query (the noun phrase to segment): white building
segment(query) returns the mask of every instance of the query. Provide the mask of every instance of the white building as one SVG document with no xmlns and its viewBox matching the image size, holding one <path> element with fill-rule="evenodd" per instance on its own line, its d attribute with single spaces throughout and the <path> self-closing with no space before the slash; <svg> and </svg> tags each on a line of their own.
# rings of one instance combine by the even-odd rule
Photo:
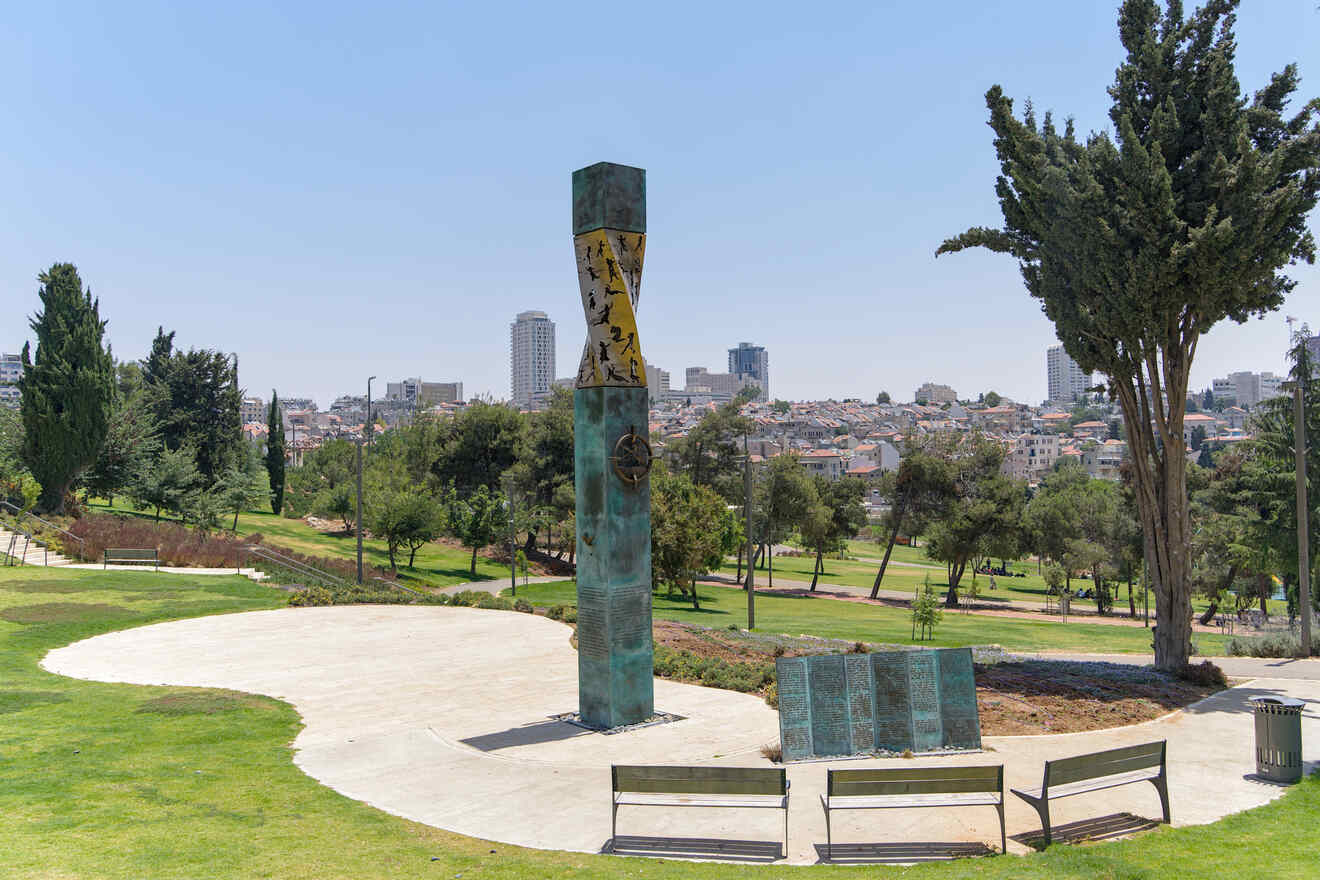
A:
<svg viewBox="0 0 1320 880">
<path fill-rule="evenodd" d="M 1011 477 L 1035 483 L 1051 471 L 1059 456 L 1060 449 L 1059 435 L 1051 433 L 1024 433 L 1014 439 L 1004 460 L 1001 471 Z"/>
<path fill-rule="evenodd" d="M 0 359 L 0 405 L 11 406 L 17 406 L 21 396 L 17 384 L 24 373 L 21 356 L 17 354 L 1 354 Z"/>
<path fill-rule="evenodd" d="M 544 311 L 525 311 L 517 315 L 510 328 L 511 399 L 516 406 L 527 408 L 531 403 L 532 395 L 549 390 L 555 378 L 555 326 Z"/>
<path fill-rule="evenodd" d="M 1213 395 L 1217 403 L 1232 404 L 1247 409 L 1257 406 L 1260 402 L 1282 395 L 1284 378 L 1270 372 L 1254 373 L 1247 371 L 1230 373 L 1227 377 L 1214 379 L 1212 385 Z"/>
<path fill-rule="evenodd" d="M 926 382 L 914 392 L 914 401 L 937 405 L 945 403 L 953 404 L 957 402 L 957 395 L 951 386 Z"/>
<path fill-rule="evenodd" d="M 726 397 L 730 399 L 746 387 L 760 387 L 759 381 L 750 375 L 729 373 L 710 373 L 705 367 L 687 367 L 685 374 L 685 394 L 698 393 L 709 393 L 719 397 Z M 764 400 L 764 396 L 757 398 Z"/>
<path fill-rule="evenodd" d="M 1048 400 L 1052 403 L 1059 404 L 1073 403 L 1094 384 L 1091 373 L 1085 373 L 1066 352 L 1061 343 L 1046 348 Z"/>
<path fill-rule="evenodd" d="M 259 397 L 243 397 L 240 406 L 240 420 L 242 424 L 266 424 L 268 417 L 267 407 L 263 399 Z"/>
</svg>

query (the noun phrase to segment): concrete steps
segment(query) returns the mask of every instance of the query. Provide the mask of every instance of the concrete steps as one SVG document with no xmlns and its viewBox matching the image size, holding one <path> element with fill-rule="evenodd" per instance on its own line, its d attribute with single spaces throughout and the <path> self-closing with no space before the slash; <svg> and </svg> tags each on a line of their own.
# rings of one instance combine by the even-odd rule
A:
<svg viewBox="0 0 1320 880">
<path fill-rule="evenodd" d="M 71 560 L 54 551 L 48 551 L 44 543 L 36 539 L 29 540 L 20 533 L 15 540 L 13 532 L 0 527 L 0 557 L 9 553 L 13 539 L 14 565 L 21 561 L 22 565 L 53 566 L 69 565 Z"/>
</svg>

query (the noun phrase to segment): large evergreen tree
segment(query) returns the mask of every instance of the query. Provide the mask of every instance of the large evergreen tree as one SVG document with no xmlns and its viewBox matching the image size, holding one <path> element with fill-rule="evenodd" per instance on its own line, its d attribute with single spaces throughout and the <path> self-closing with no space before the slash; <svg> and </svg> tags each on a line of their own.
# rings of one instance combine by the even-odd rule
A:
<svg viewBox="0 0 1320 880">
<path fill-rule="evenodd" d="M 194 451 L 199 472 L 206 486 L 214 484 L 227 468 L 238 464 L 244 454 L 240 413 L 241 393 L 237 381 L 237 364 L 229 354 L 209 349 L 178 351 L 173 348 L 174 332 L 166 334 L 160 327 L 150 353 L 143 365 L 143 376 L 151 391 L 164 448 L 174 451 L 187 447 Z"/>
<path fill-rule="evenodd" d="M 1289 119 L 1284 110 L 1299 81 L 1297 67 L 1289 65 L 1251 98 L 1243 97 L 1234 70 L 1236 0 L 1211 0 L 1188 17 L 1176 0 L 1161 11 L 1154 0 L 1124 0 L 1117 24 L 1126 55 L 1109 90 L 1114 136 L 1102 131 L 1079 141 L 1070 120 L 1060 133 L 1048 113 L 1039 125 L 1029 106 L 1021 121 L 1013 115 L 1012 101 L 995 85 L 986 96 L 1002 171 L 996 185 L 1004 220 L 1003 229 L 974 228 L 942 244 L 937 254 L 979 246 L 1017 257 L 1028 292 L 1040 300 L 1068 354 L 1085 370 L 1101 374 L 1123 412 L 1148 558 L 1157 596 L 1156 665 L 1169 670 L 1185 665 L 1190 651 L 1191 535 L 1182 434 L 1189 375 L 1198 342 L 1209 329 L 1227 317 L 1240 322 L 1278 307 L 1294 283 L 1280 271 L 1287 264 L 1314 260 L 1315 246 L 1305 221 L 1320 192 L 1320 102 L 1311 102 Z"/>
<path fill-rule="evenodd" d="M 114 393 L 114 370 L 112 356 L 103 344 L 105 325 L 99 315 L 99 301 L 93 300 L 89 290 L 85 291 L 74 264 L 58 263 L 39 276 L 42 308 L 29 322 L 37 340 L 35 362 L 31 357 L 29 343 L 22 350 L 24 373 L 19 383 L 24 434 L 23 459 L 42 489 L 38 505 L 44 512 L 63 512 L 65 496 L 77 475 L 94 461 L 109 428 L 110 411 Z"/>
<path fill-rule="evenodd" d="M 273 513 L 278 516 L 282 512 L 285 487 L 285 447 L 284 432 L 277 393 L 273 390 L 268 412 L 268 430 L 265 461 L 270 490 L 270 501 Z"/>
</svg>

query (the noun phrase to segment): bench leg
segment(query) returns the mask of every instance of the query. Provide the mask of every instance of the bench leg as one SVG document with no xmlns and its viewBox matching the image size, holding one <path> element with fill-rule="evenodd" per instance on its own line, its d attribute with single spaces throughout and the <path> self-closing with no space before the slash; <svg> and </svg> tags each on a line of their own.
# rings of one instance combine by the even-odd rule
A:
<svg viewBox="0 0 1320 880">
<path fill-rule="evenodd" d="M 615 842 L 617 835 L 617 811 L 618 803 L 612 797 L 611 808 L 611 837 L 609 843 L 609 852 L 615 852 Z"/>
<path fill-rule="evenodd" d="M 789 838 L 789 811 L 787 805 L 784 810 L 785 816 L 785 826 L 784 843 L 783 856 L 786 860 L 788 854 Z"/>
<path fill-rule="evenodd" d="M 1002 800 L 996 806 L 1001 826 L 1001 854 L 1007 854 L 1006 842 L 1005 807 Z"/>
<path fill-rule="evenodd" d="M 1165 824 L 1171 824 L 1171 819 L 1168 792 L 1167 789 L 1167 777 L 1163 774 L 1151 780 L 1159 795 L 1161 802 L 1163 814 L 1163 820 Z"/>
<path fill-rule="evenodd" d="M 832 861 L 832 836 L 830 816 L 830 811 L 828 806 L 823 805 L 827 829 L 827 838 L 826 861 Z"/>
</svg>

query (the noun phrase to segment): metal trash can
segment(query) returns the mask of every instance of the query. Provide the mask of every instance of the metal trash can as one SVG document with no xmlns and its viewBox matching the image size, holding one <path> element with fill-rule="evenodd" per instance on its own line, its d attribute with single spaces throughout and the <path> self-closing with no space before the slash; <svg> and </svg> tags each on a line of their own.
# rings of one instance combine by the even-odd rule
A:
<svg viewBox="0 0 1320 880">
<path fill-rule="evenodd" d="M 1300 781 L 1302 774 L 1301 712 L 1305 702 L 1297 699 L 1265 696 L 1251 699 L 1255 717 L 1256 772 L 1258 776 L 1272 781 L 1290 783 Z"/>
</svg>

